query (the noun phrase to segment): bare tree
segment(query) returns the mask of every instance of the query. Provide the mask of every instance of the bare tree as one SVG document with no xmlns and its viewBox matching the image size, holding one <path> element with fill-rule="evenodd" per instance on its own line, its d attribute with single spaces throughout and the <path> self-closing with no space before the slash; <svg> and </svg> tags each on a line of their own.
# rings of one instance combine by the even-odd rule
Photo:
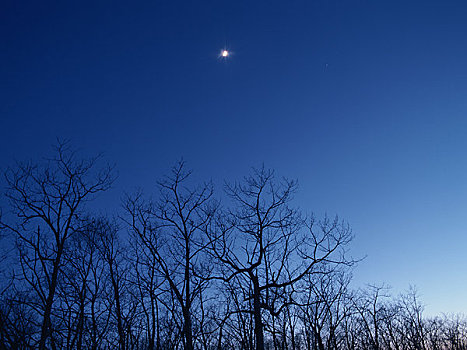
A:
<svg viewBox="0 0 467 350">
<path fill-rule="evenodd" d="M 392 313 L 393 309 L 390 304 L 390 296 L 388 293 L 389 287 L 382 285 L 369 285 L 366 290 L 361 290 L 359 294 L 353 299 L 355 309 L 359 317 L 360 325 L 360 341 L 363 347 L 368 349 L 379 350 L 384 348 L 385 339 L 384 338 L 384 327 L 388 320 L 395 315 Z"/>
<path fill-rule="evenodd" d="M 162 324 L 163 314 L 167 312 L 164 305 L 171 304 L 166 302 L 163 288 L 164 280 L 163 276 L 159 273 L 157 260 L 146 244 L 144 244 L 135 230 L 130 230 L 131 258 L 131 267 L 130 271 L 132 283 L 135 284 L 134 292 L 138 303 L 142 329 L 148 350 L 162 349 L 162 336 L 167 343 L 171 337 L 167 333 L 163 334 Z M 151 217 L 151 213 L 144 211 L 142 207 L 137 208 L 137 200 L 131 201 L 129 198 L 125 205 L 132 203 L 132 213 L 139 211 L 139 218 L 140 222 L 146 230 L 151 230 L 149 221 Z M 156 242 L 152 243 L 157 246 Z"/>
<path fill-rule="evenodd" d="M 423 311 L 424 307 L 420 303 L 415 287 L 410 287 L 407 293 L 401 295 L 399 301 L 401 313 L 405 324 L 405 334 L 411 348 L 417 350 L 425 350 L 426 346 L 425 325 L 423 319 Z"/>
<path fill-rule="evenodd" d="M 57 289 L 57 311 L 55 316 L 62 327 L 62 347 L 79 350 L 84 348 L 97 349 L 105 346 L 107 340 L 111 343 L 109 331 L 114 303 L 114 295 L 108 265 L 105 259 L 105 247 L 102 243 L 115 229 L 107 218 L 103 217 L 97 218 L 85 217 L 80 229 L 73 234 L 68 243 L 68 248 L 64 257 L 62 272 Z"/>
<path fill-rule="evenodd" d="M 244 182 L 227 186 L 227 192 L 234 206 L 218 219 L 216 227 L 209 232 L 211 252 L 222 266 L 223 275 L 219 278 L 228 283 L 237 281 L 244 290 L 249 292 L 247 298 L 252 300 L 252 308 L 246 311 L 253 315 L 256 350 L 263 350 L 265 346 L 263 319 L 263 309 L 271 315 L 278 315 L 288 306 L 294 303 L 293 294 L 293 286 L 322 263 L 341 264 L 346 262 L 342 250 L 352 237 L 350 228 L 337 220 L 326 219 L 320 222 L 303 219 L 298 211 L 288 206 L 296 189 L 296 182 L 287 180 L 276 182 L 273 172 L 263 168 L 254 171 L 253 175 L 245 178 Z M 292 292 L 284 293 L 288 287 Z"/>
<path fill-rule="evenodd" d="M 467 349 L 467 322 L 463 316 L 455 315 L 427 319 L 423 317 L 423 307 L 414 288 L 397 298 L 389 296 L 386 286 L 372 286 L 356 291 L 349 290 L 350 275 L 347 268 L 355 262 L 346 258 L 346 244 L 353 238 L 349 226 L 336 218 L 319 220 L 304 217 L 299 210 L 292 207 L 293 196 L 297 188 L 296 181 L 276 179 L 273 172 L 263 168 L 256 170 L 242 182 L 227 185 L 224 208 L 213 197 L 213 186 L 209 183 L 195 187 L 182 161 L 159 184 L 159 197 L 154 201 L 144 199 L 141 193 L 126 198 L 124 220 L 130 235 L 122 235 L 116 220 L 103 217 L 91 217 L 86 214 L 86 202 L 109 187 L 113 181 L 111 169 L 96 170 L 97 158 L 80 161 L 66 143 L 60 143 L 53 158 L 37 164 L 20 164 L 6 172 L 7 194 L 11 210 L 0 214 L 0 237 L 5 249 L 17 252 L 18 264 L 12 267 L 8 257 L 0 252 L 0 349 L 133 349 L 170 350 L 174 349 L 311 350 L 462 350 Z"/>
<path fill-rule="evenodd" d="M 134 343 L 138 341 L 133 333 L 133 327 L 137 310 L 136 306 L 137 302 L 133 297 L 134 294 L 133 287 L 128 278 L 131 265 L 129 263 L 125 245 L 121 242 L 117 225 L 113 222 L 104 219 L 99 222 L 101 227 L 98 242 L 98 248 L 106 267 L 110 285 L 110 291 L 109 296 L 111 299 L 112 309 L 111 318 L 115 323 L 118 336 L 118 348 L 122 350 L 130 349 L 134 347 Z"/>
<path fill-rule="evenodd" d="M 302 292 L 301 293 L 300 317 L 308 335 L 307 340 L 308 345 L 307 349 L 329 349 L 336 350 L 342 348 L 341 344 L 345 339 L 343 328 L 344 321 L 348 316 L 349 311 L 346 304 L 348 301 L 349 295 L 348 286 L 350 282 L 350 274 L 344 269 L 331 269 L 325 265 L 320 270 L 306 276 L 301 285 Z"/>
<path fill-rule="evenodd" d="M 101 170 L 95 171 L 97 158 L 85 160 L 78 160 L 74 151 L 70 150 L 67 143 L 60 142 L 56 148 L 55 156 L 39 164 L 19 164 L 14 168 L 8 169 L 6 173 L 7 190 L 6 196 L 9 200 L 11 211 L 10 220 L 3 220 L 2 224 L 15 236 L 19 255 L 21 270 L 21 281 L 28 285 L 32 290 L 37 299 L 37 304 L 32 305 L 41 316 L 40 335 L 38 341 L 38 349 L 55 348 L 51 319 L 59 277 L 61 273 L 64 253 L 69 239 L 74 233 L 86 202 L 96 194 L 109 188 L 113 180 L 111 168 L 107 167 Z"/>
<path fill-rule="evenodd" d="M 176 166 L 172 168 L 171 174 L 159 183 L 160 197 L 156 203 L 145 203 L 139 195 L 126 199 L 125 208 L 130 219 L 126 220 L 133 234 L 141 240 L 141 244 L 146 247 L 151 254 L 159 275 L 166 281 L 162 287 L 173 296 L 181 313 L 183 321 L 182 331 L 184 348 L 188 350 L 194 349 L 193 328 L 193 319 L 194 307 L 201 307 L 201 295 L 208 286 L 211 267 L 205 260 L 206 243 L 203 239 L 203 232 L 214 214 L 215 206 L 212 201 L 213 189 L 210 183 L 194 189 L 186 187 L 191 172 L 186 170 L 183 162 L 179 162 Z"/>
</svg>

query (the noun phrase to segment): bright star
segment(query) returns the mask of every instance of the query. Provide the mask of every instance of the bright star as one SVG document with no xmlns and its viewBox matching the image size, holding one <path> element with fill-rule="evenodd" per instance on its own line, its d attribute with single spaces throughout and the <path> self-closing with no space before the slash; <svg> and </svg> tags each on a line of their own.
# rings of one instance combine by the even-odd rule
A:
<svg viewBox="0 0 467 350">
<path fill-rule="evenodd" d="M 221 52 L 221 56 L 225 58 L 228 57 L 229 53 L 227 50 L 222 50 Z"/>
</svg>

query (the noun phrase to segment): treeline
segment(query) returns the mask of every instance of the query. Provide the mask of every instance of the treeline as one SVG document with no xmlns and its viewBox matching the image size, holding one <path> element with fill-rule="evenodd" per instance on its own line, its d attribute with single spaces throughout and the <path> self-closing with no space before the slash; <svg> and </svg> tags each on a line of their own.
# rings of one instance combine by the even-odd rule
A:
<svg viewBox="0 0 467 350">
<path fill-rule="evenodd" d="M 370 286 L 360 290 L 350 289 L 351 270 L 356 261 L 349 257 L 347 250 L 353 235 L 350 226 L 336 218 L 317 219 L 305 215 L 293 206 L 292 199 L 297 187 L 297 182 L 275 177 L 272 171 L 263 168 L 257 169 L 237 183 L 226 184 L 223 193 L 215 193 L 212 183 L 194 184 L 183 162 L 179 162 L 158 184 L 159 191 L 151 197 L 141 192 L 124 196 L 122 209 L 116 217 L 96 216 L 91 213 L 88 203 L 98 194 L 109 189 L 114 181 L 113 168 L 99 166 L 100 158 L 82 159 L 64 143 L 59 143 L 53 157 L 38 163 L 19 164 L 6 171 L 5 207 L 0 218 L 3 252 L 0 304 L 0 348 L 5 349 L 272 349 L 467 349 L 467 321 L 459 316 L 424 318 L 423 308 L 414 289 L 394 299 L 385 286 Z"/>
</svg>

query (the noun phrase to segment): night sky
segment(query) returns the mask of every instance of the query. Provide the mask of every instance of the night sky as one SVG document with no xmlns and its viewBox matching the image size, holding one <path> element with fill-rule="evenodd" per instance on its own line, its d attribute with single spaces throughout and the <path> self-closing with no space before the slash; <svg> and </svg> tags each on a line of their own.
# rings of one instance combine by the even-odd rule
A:
<svg viewBox="0 0 467 350">
<path fill-rule="evenodd" d="M 254 165 L 274 168 L 278 175 L 299 179 L 300 189 L 296 204 L 309 213 L 338 215 L 350 223 L 356 236 L 351 251 L 354 257 L 368 256 L 354 272 L 354 286 L 386 282 L 398 293 L 415 284 L 428 313 L 467 312 L 467 131 L 467 2 L 459 1 L 310 0 L 306 1 L 165 1 L 82 1 L 2 1 L 0 5 L 0 167 L 5 168 L 16 160 L 35 159 L 48 154 L 57 137 L 68 139 L 86 154 L 104 152 L 106 160 L 117 165 L 119 176 L 112 192 L 100 200 L 108 210 L 118 212 L 122 193 L 140 187 L 150 193 L 161 176 L 182 156 L 199 179 L 234 180 L 246 175 Z M 232 53 L 226 60 L 218 58 L 222 48 Z"/>
</svg>

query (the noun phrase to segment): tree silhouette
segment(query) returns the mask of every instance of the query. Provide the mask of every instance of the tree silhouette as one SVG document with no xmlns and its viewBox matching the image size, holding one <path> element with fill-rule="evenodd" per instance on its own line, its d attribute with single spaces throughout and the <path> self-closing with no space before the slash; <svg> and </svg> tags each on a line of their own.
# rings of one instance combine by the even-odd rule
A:
<svg viewBox="0 0 467 350">
<path fill-rule="evenodd" d="M 192 172 L 186 170 L 183 162 L 179 162 L 176 166 L 172 168 L 171 174 L 159 183 L 160 193 L 159 201 L 155 203 L 144 203 L 139 195 L 126 199 L 125 208 L 129 218 L 127 221 L 133 234 L 150 253 L 159 274 L 165 282 L 161 288 L 166 288 L 166 292 L 172 294 L 183 320 L 182 332 L 185 350 L 194 350 L 193 327 L 194 306 L 201 306 L 203 292 L 207 288 L 211 267 L 205 263 L 207 245 L 203 238 L 205 228 L 212 218 L 215 207 L 211 201 L 213 193 L 212 185 L 208 184 L 192 189 L 186 186 L 189 177 Z"/>
<path fill-rule="evenodd" d="M 38 164 L 30 163 L 17 165 L 6 172 L 7 189 L 6 196 L 9 200 L 11 210 L 14 217 L 7 221 L 2 221 L 2 225 L 15 236 L 20 260 L 21 278 L 24 283 L 28 284 L 35 297 L 32 306 L 42 317 L 40 335 L 38 342 L 38 349 L 56 348 L 53 335 L 54 326 L 50 323 L 58 282 L 62 272 L 63 258 L 69 240 L 79 228 L 80 220 L 86 201 L 98 193 L 107 190 L 113 181 L 112 170 L 108 167 L 95 171 L 97 158 L 82 160 L 77 159 L 76 153 L 70 149 L 66 142 L 59 142 L 54 157 Z"/>
<path fill-rule="evenodd" d="M 347 258 L 347 245 L 352 239 L 351 227 L 337 219 L 306 217 L 292 204 L 297 182 L 275 177 L 274 172 L 263 167 L 236 183 L 226 185 L 225 193 L 214 199 L 214 186 L 209 182 L 197 187 L 183 162 L 177 163 L 159 184 L 159 192 L 149 201 L 141 191 L 124 199 L 124 213 L 114 217 L 90 214 L 86 203 L 97 194 L 108 189 L 114 179 L 110 167 L 98 168 L 98 158 L 83 160 L 65 143 L 58 143 L 54 157 L 37 163 L 18 164 L 6 171 L 8 205 L 0 219 L 0 235 L 6 251 L 15 251 L 18 259 L 14 261 L 9 257 L 0 259 L 2 281 L 0 291 L 0 349 L 65 349 L 178 350 L 182 349 L 295 350 L 467 350 L 467 320 L 461 314 L 427 318 L 415 288 L 394 298 L 386 286 L 371 285 L 355 290 L 350 287 L 353 260 Z"/>
<path fill-rule="evenodd" d="M 252 313 L 254 320 L 254 331 L 257 350 L 265 349 L 263 319 L 263 309 L 273 316 L 279 315 L 285 308 L 295 303 L 294 288 L 295 284 L 318 268 L 320 264 L 342 264 L 346 263 L 342 248 L 351 240 L 352 236 L 350 228 L 336 220 L 325 219 L 320 222 L 303 219 L 299 211 L 289 206 L 297 186 L 296 182 L 287 180 L 275 181 L 274 172 L 263 168 L 254 170 L 253 175 L 246 177 L 242 183 L 227 185 L 226 190 L 232 202 L 232 207 L 219 217 L 216 226 L 209 231 L 211 254 L 220 262 L 222 274 L 219 278 L 226 283 L 238 283 L 245 297 L 245 301 L 252 300 L 252 305 L 245 304 L 245 312 Z"/>
</svg>

